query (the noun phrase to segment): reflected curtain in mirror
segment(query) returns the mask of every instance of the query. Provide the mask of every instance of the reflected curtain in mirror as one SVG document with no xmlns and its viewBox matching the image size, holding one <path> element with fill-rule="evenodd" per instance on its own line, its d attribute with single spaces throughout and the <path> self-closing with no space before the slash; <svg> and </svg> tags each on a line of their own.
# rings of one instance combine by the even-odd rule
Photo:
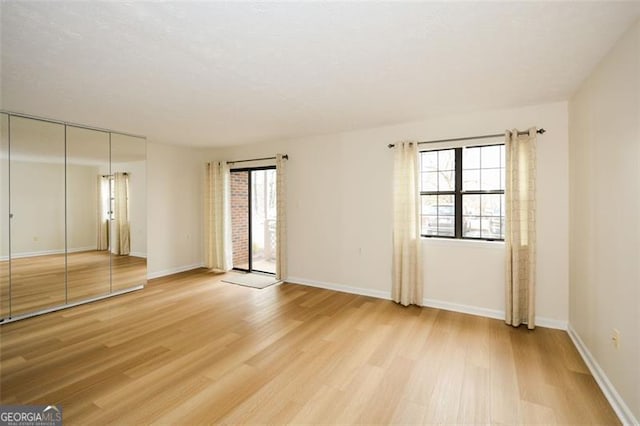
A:
<svg viewBox="0 0 640 426">
<path fill-rule="evenodd" d="M 103 251 L 109 249 L 109 241 L 110 205 L 110 177 L 106 175 L 99 175 L 97 179 L 98 191 L 97 216 L 97 250 Z"/>
<path fill-rule="evenodd" d="M 114 173 L 113 183 L 114 187 L 113 195 L 114 201 L 114 218 L 113 222 L 114 228 L 114 236 L 113 253 L 119 255 L 129 255 L 130 251 L 130 233 L 129 210 L 129 177 L 127 173 Z"/>
</svg>

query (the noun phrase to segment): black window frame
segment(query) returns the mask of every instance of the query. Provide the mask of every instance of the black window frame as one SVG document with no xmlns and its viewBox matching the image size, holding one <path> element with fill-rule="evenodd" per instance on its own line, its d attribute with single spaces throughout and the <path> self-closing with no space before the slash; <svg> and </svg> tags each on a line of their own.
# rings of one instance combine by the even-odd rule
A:
<svg viewBox="0 0 640 426">
<path fill-rule="evenodd" d="M 503 189 L 497 190 L 473 190 L 463 191 L 463 150 L 466 149 L 496 146 L 506 146 L 503 142 L 499 143 L 447 148 L 425 149 L 419 151 L 419 155 L 425 152 L 433 152 L 454 150 L 455 166 L 455 187 L 453 191 L 422 191 L 422 179 L 420 179 L 420 197 L 419 202 L 422 210 L 422 195 L 429 195 L 433 196 L 444 195 L 453 195 L 455 208 L 454 235 L 431 235 L 423 233 L 422 220 L 420 222 L 420 235 L 424 238 L 435 238 L 454 239 L 484 241 L 503 242 L 505 238 L 497 238 L 475 237 L 463 236 L 463 195 L 476 195 L 493 194 L 504 195 L 505 191 L 506 181 L 503 185 Z M 420 173 L 422 173 L 422 159 L 420 159 Z M 501 163 L 501 168 L 504 168 L 506 173 L 506 165 Z M 504 215 L 500 215 L 502 220 Z"/>
</svg>

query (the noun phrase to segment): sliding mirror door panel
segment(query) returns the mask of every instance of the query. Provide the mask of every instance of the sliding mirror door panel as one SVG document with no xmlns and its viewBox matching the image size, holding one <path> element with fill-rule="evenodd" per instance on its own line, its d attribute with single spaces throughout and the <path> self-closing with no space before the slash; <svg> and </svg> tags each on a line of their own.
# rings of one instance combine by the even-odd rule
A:
<svg viewBox="0 0 640 426">
<path fill-rule="evenodd" d="M 11 312 L 12 316 L 41 310 L 66 304 L 65 267 L 65 125 L 13 116 L 9 120 L 10 142 L 9 148 L 10 164 L 10 226 Z"/>
<path fill-rule="evenodd" d="M 111 285 L 110 278 L 109 226 L 110 219 L 109 133 L 71 126 L 67 126 L 67 176 L 66 180 L 67 190 L 66 202 L 67 222 L 67 280 L 68 302 L 75 302 L 109 294 Z"/>
<path fill-rule="evenodd" d="M 110 240 L 112 279 L 112 291 L 115 292 L 146 284 L 147 266 L 146 258 L 147 248 L 146 179 L 146 140 L 143 138 L 111 133 L 111 194 L 112 202 L 110 226 Z"/>
<path fill-rule="evenodd" d="M 8 115 L 2 113 L 0 116 L 0 222 L 0 320 L 8 318 L 10 314 L 9 268 L 9 164 Z"/>
</svg>

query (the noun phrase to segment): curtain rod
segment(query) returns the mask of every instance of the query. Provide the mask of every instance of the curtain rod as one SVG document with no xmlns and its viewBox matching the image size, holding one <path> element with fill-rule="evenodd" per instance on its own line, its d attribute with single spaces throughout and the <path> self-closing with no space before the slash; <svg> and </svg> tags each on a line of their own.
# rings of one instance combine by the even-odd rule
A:
<svg viewBox="0 0 640 426">
<path fill-rule="evenodd" d="M 478 136 L 464 137 L 458 138 L 444 139 L 438 140 L 424 141 L 418 142 L 418 145 L 425 144 L 437 143 L 446 142 L 453 142 L 471 140 L 492 138 L 504 136 L 504 133 L 497 134 L 485 135 Z M 543 134 L 547 131 L 543 128 L 540 128 L 535 132 L 539 134 Z M 528 131 L 518 132 L 518 135 L 523 135 L 528 134 Z M 396 144 L 388 144 L 388 148 L 393 148 Z"/>
<path fill-rule="evenodd" d="M 111 175 L 101 175 L 101 177 L 105 177 L 105 178 L 109 177 L 110 178 L 114 177 L 114 174 L 109 174 Z M 128 173 L 126 172 L 122 172 L 123 175 L 128 175 Z"/>
<path fill-rule="evenodd" d="M 228 164 L 239 163 L 256 161 L 267 160 L 273 160 L 277 158 L 277 157 L 273 156 L 275 157 L 268 157 L 251 159 L 239 160 L 229 161 L 225 162 Z M 284 159 L 288 159 L 288 156 L 289 155 L 285 154 L 281 157 Z"/>
</svg>

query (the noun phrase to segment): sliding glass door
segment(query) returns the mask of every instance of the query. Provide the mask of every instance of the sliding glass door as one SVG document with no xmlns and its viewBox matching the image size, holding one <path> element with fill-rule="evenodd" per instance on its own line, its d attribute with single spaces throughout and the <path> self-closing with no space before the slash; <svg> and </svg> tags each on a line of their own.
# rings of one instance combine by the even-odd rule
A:
<svg viewBox="0 0 640 426">
<path fill-rule="evenodd" d="M 249 272 L 254 271 L 275 274 L 276 238 L 276 171 L 274 167 L 263 167 L 261 168 L 239 169 L 231 170 L 231 212 L 233 251 L 233 268 Z"/>
</svg>

